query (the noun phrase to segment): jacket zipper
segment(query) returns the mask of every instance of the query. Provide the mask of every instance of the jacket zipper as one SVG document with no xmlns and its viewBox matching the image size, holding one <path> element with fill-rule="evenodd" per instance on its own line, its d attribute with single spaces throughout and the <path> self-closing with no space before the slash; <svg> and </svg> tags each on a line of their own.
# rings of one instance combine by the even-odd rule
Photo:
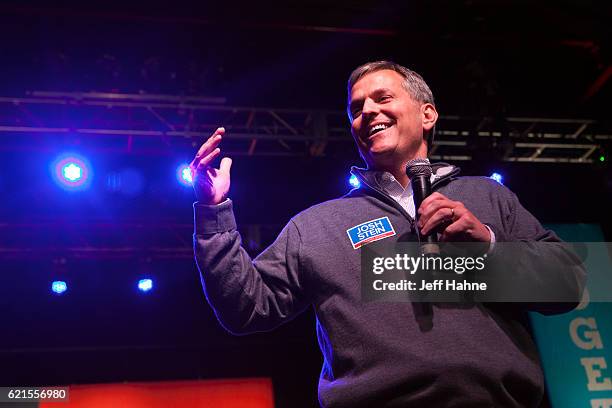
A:
<svg viewBox="0 0 612 408">
<path fill-rule="evenodd" d="M 406 218 L 407 218 L 413 230 L 415 229 L 415 222 L 414 218 L 409 215 L 399 203 L 383 191 L 376 188 L 367 183 L 367 181 L 360 175 L 362 174 L 357 173 L 357 176 L 362 184 L 364 186 L 371 190 L 382 198 L 384 202 L 386 202 L 391 205 L 399 211 Z"/>
</svg>

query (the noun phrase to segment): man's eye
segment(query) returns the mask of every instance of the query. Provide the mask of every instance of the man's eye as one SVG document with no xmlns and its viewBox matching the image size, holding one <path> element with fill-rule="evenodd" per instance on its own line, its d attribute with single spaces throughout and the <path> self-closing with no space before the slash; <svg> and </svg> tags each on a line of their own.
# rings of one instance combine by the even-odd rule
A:
<svg viewBox="0 0 612 408">
<path fill-rule="evenodd" d="M 354 118 L 360 115 L 361 113 L 361 109 L 357 109 L 353 111 L 352 110 L 351 114 L 353 118 Z"/>
<path fill-rule="evenodd" d="M 381 102 L 384 102 L 389 100 L 393 98 L 389 95 L 384 95 L 379 98 L 380 103 Z"/>
</svg>

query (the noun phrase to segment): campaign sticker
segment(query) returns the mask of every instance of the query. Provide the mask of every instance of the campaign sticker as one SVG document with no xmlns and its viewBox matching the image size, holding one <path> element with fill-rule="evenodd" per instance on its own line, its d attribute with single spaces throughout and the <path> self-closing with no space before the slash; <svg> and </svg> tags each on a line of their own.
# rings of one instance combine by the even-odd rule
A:
<svg viewBox="0 0 612 408">
<path fill-rule="evenodd" d="M 389 217 L 384 217 L 364 222 L 347 230 L 347 233 L 354 249 L 356 249 L 366 244 L 392 236 L 396 234 L 393 227 L 390 222 Z"/>
</svg>

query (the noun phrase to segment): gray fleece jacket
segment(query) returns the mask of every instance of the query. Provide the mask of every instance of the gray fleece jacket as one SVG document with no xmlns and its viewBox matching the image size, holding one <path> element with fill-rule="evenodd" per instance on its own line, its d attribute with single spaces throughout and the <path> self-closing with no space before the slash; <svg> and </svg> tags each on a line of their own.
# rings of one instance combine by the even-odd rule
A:
<svg viewBox="0 0 612 408">
<path fill-rule="evenodd" d="M 369 174 L 354 167 L 353 172 L 363 185 L 343 197 L 313 206 L 292 218 L 272 245 L 253 260 L 242 247 L 230 200 L 214 207 L 194 203 L 195 217 L 194 247 L 205 293 L 222 326 L 236 335 L 271 330 L 312 306 L 316 314 L 318 339 L 324 359 L 319 385 L 319 402 L 324 407 L 537 407 L 544 392 L 543 377 L 536 348 L 524 324 L 526 305 L 474 304 L 435 305 L 429 312 L 420 311 L 417 303 L 362 302 L 360 283 L 360 248 L 354 249 L 346 230 L 367 221 L 387 216 L 397 233 L 386 240 L 416 241 L 413 219 L 390 197 L 383 193 Z M 433 189 L 452 199 L 460 201 L 480 220 L 493 230 L 497 241 L 559 241 L 553 232 L 546 230 L 519 202 L 511 190 L 485 177 L 457 177 L 458 168 L 443 164 L 435 164 Z M 527 280 L 536 288 L 554 279 L 579 299 L 583 269 L 569 267 L 568 255 L 561 248 L 556 256 L 559 268 L 547 268 L 546 276 L 538 276 L 536 254 L 527 254 L 514 278 Z M 564 312 L 575 305 L 557 306 L 530 304 L 529 308 L 543 312 Z"/>
</svg>

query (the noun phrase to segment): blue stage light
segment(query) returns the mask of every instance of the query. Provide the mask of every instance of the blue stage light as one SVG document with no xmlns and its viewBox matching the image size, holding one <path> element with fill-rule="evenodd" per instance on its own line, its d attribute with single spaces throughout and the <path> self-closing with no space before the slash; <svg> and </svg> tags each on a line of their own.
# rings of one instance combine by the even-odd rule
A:
<svg viewBox="0 0 612 408">
<path fill-rule="evenodd" d="M 54 293 L 59 294 L 65 293 L 67 289 L 67 285 L 66 282 L 62 281 L 54 281 L 53 283 L 52 281 L 51 289 Z"/>
<path fill-rule="evenodd" d="M 496 172 L 495 172 L 491 174 L 490 178 L 503 185 L 503 176 L 500 174 Z"/>
<path fill-rule="evenodd" d="M 187 186 L 192 186 L 193 180 L 192 172 L 191 169 L 188 164 L 183 164 L 178 167 L 176 175 L 177 175 L 177 179 L 182 185 Z"/>
<path fill-rule="evenodd" d="M 62 167 L 62 176 L 68 181 L 72 183 L 77 182 L 83 177 L 83 171 L 80 165 L 76 163 L 72 162 L 67 164 Z"/>
<path fill-rule="evenodd" d="M 356 188 L 360 188 L 360 182 L 358 178 L 354 175 L 351 175 L 349 179 L 349 183 L 352 187 Z"/>
<path fill-rule="evenodd" d="M 91 167 L 85 158 L 72 154 L 65 154 L 58 157 L 52 164 L 52 174 L 55 181 L 59 186 L 67 190 L 81 190 L 87 188 L 90 184 L 92 176 Z"/>
<path fill-rule="evenodd" d="M 153 289 L 153 281 L 150 279 L 140 279 L 138 283 L 138 289 L 143 292 L 147 292 Z"/>
</svg>

